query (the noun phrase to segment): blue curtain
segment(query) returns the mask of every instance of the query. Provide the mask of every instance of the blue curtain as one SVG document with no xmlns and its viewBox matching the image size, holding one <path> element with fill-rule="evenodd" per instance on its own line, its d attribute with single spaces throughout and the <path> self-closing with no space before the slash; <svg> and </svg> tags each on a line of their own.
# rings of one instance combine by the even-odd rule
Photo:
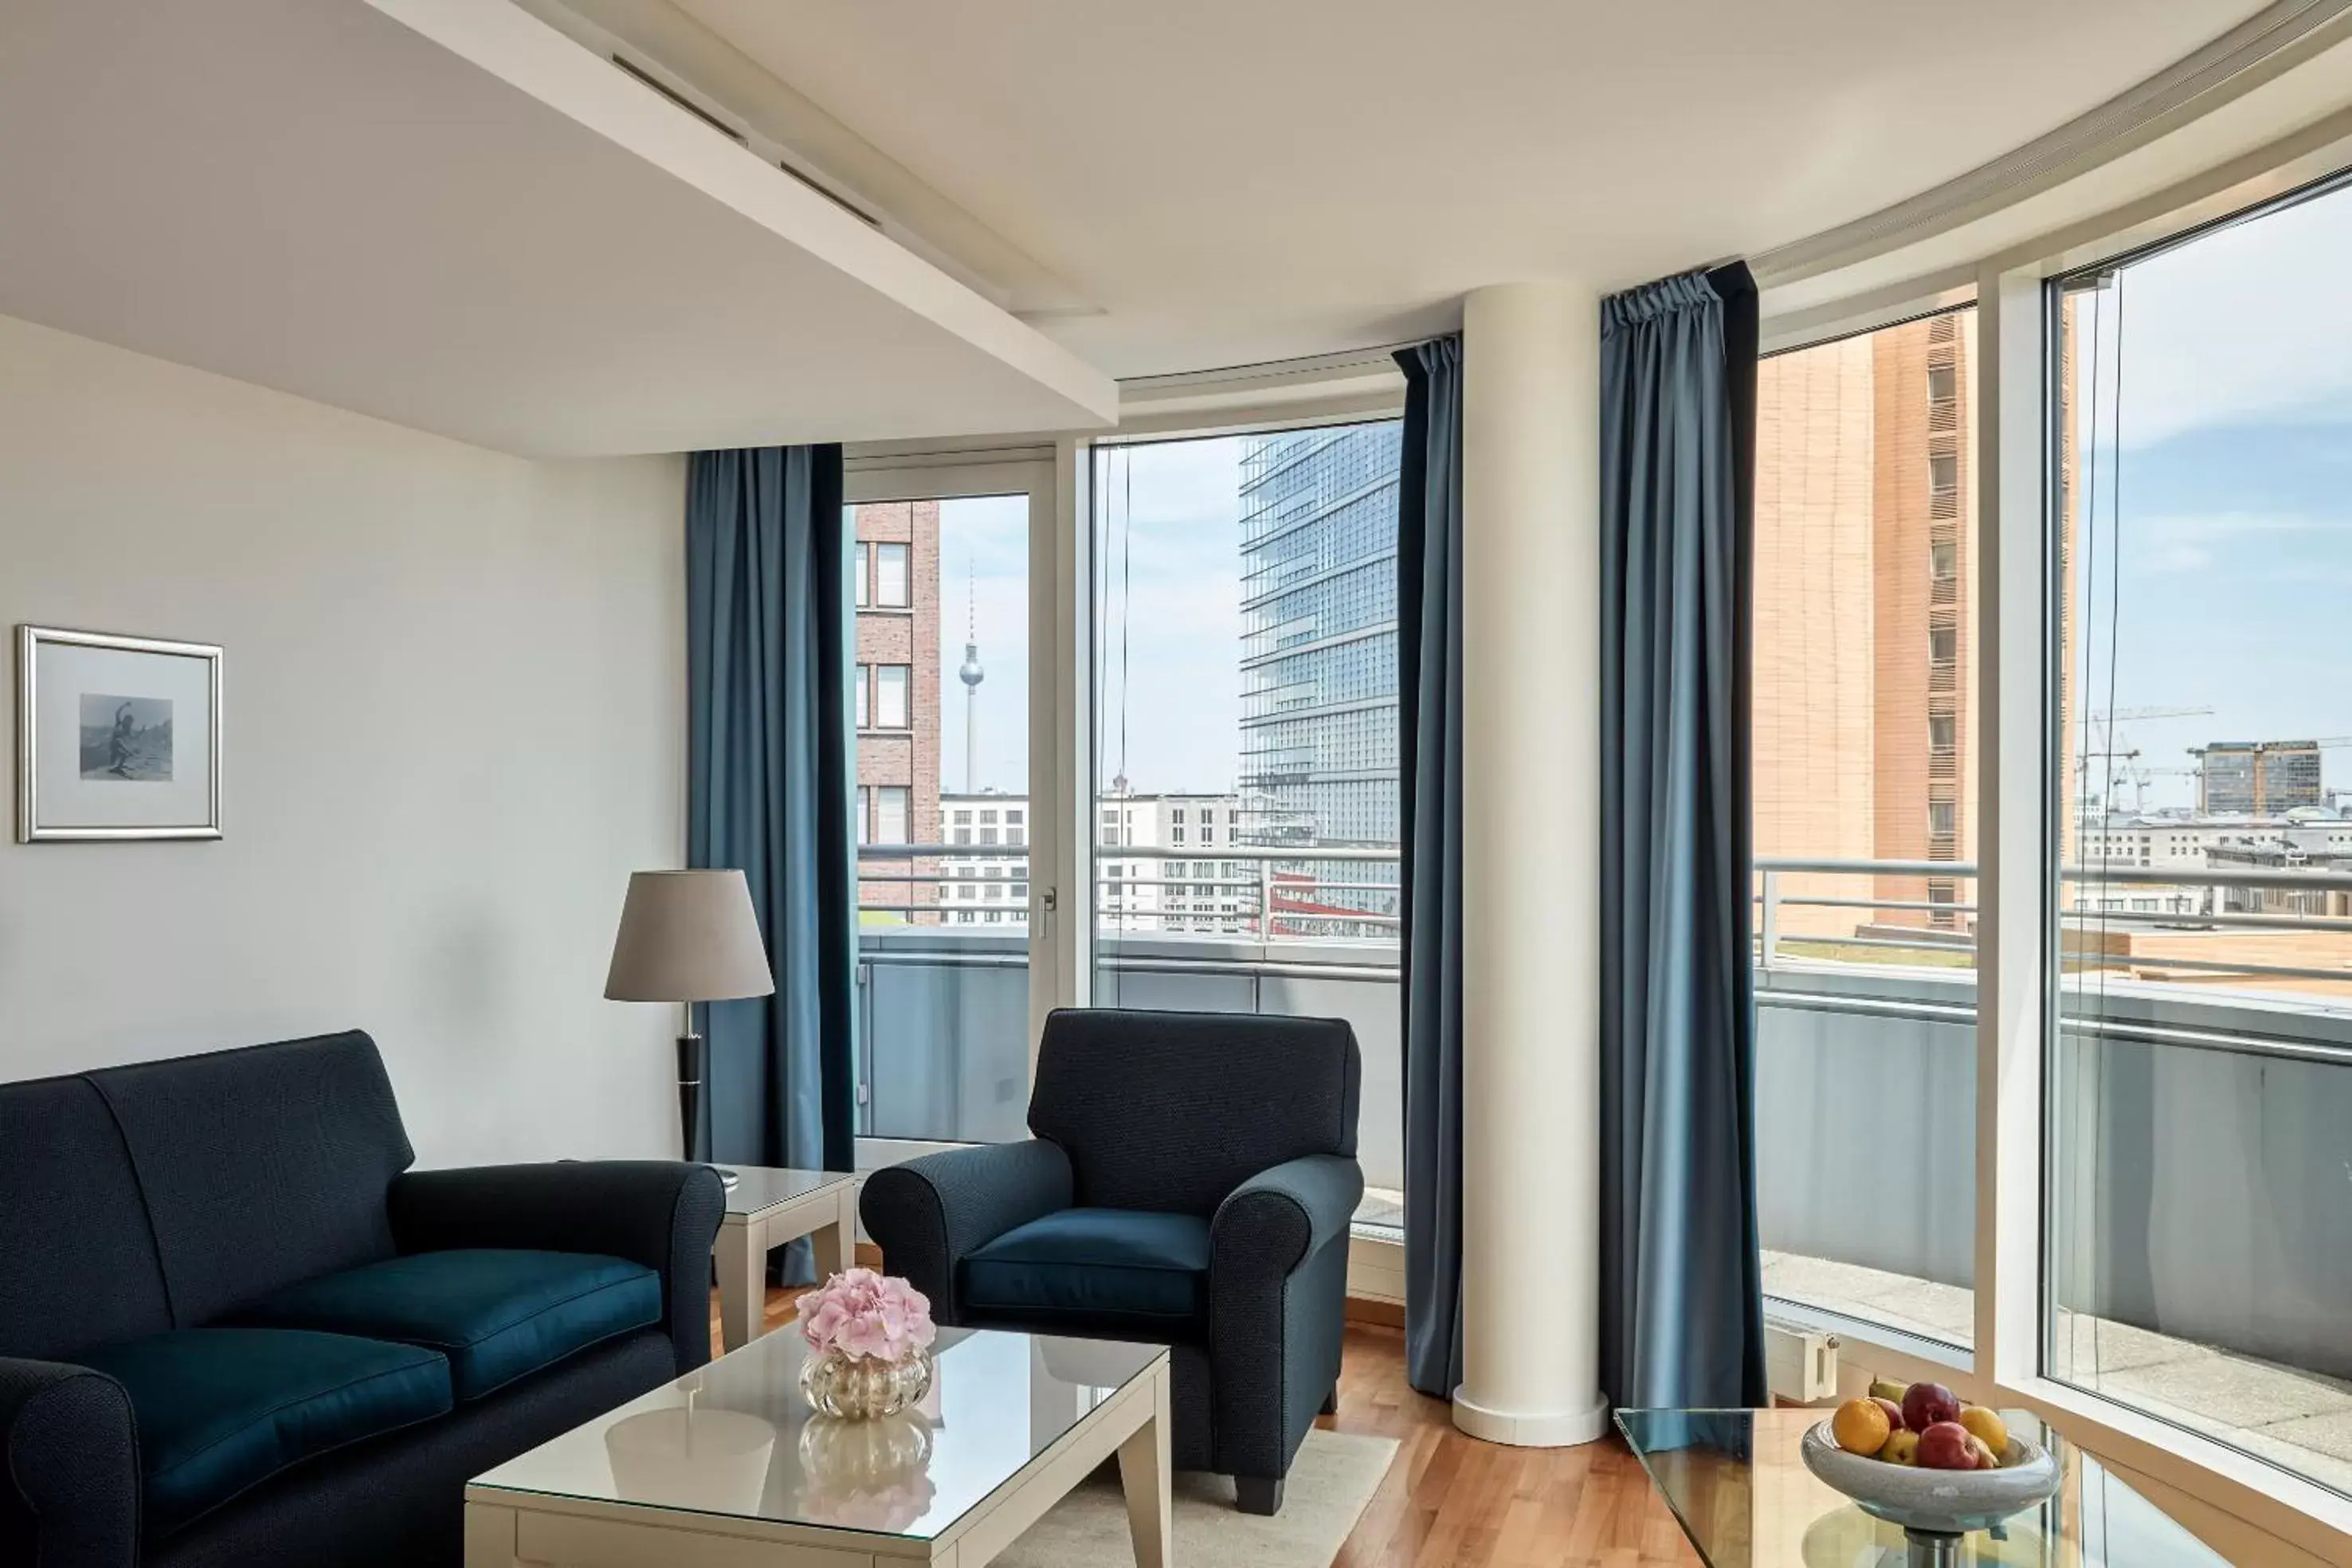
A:
<svg viewBox="0 0 2352 1568">
<path fill-rule="evenodd" d="M 1602 712 L 1601 1345 L 1603 1389 L 1618 1407 L 1756 1405 L 1766 1402 L 1755 1184 L 1749 879 L 1748 626 L 1757 313 L 1754 287 L 1744 264 L 1660 281 L 1604 300 L 1601 340 Z"/>
<path fill-rule="evenodd" d="M 1412 1386 L 1433 1397 L 1449 1398 L 1461 1378 L 1462 997 L 1460 970 L 1462 927 L 1462 343 L 1451 335 L 1396 353 L 1408 387 L 1399 478 L 1398 616 L 1400 657 L 1403 1061 L 1407 1368 Z"/>
<path fill-rule="evenodd" d="M 856 919 L 850 808 L 852 761 L 848 710 L 850 635 L 840 447 L 819 446 L 694 453 L 689 461 L 687 516 L 689 718 L 688 865 L 744 870 L 777 984 L 773 996 L 709 1005 L 705 1147 L 718 1163 L 854 1169 L 854 951 Z"/>
</svg>

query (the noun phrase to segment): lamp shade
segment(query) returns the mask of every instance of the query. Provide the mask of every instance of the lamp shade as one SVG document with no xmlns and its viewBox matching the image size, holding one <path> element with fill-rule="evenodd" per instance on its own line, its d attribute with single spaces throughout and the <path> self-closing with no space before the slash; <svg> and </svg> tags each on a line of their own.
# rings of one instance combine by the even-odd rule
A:
<svg viewBox="0 0 2352 1568">
<path fill-rule="evenodd" d="M 771 994 L 775 989 L 745 879 L 740 869 L 641 871 L 631 876 L 604 991 L 608 999 L 658 1002 L 702 1002 Z"/>
</svg>

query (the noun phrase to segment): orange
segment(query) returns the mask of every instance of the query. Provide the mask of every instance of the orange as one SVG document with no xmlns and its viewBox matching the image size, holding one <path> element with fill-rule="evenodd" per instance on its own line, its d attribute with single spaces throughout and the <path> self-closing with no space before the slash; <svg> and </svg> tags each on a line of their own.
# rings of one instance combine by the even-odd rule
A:
<svg viewBox="0 0 2352 1568">
<path fill-rule="evenodd" d="M 1887 1442 L 1892 1428 L 1885 1412 L 1874 1400 L 1864 1398 L 1850 1401 L 1840 1406 L 1832 1418 L 1832 1433 L 1839 1446 L 1847 1452 L 1865 1456 L 1875 1455 Z"/>
</svg>

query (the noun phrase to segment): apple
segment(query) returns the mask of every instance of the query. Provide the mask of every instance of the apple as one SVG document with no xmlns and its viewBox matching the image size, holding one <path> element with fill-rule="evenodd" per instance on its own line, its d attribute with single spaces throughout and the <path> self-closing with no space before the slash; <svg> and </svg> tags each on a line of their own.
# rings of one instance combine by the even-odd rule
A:
<svg viewBox="0 0 2352 1568">
<path fill-rule="evenodd" d="M 1899 1432 L 1906 1429 L 1907 1425 L 1897 1399 L 1873 1395 L 1873 1400 L 1886 1415 L 1891 1431 Z"/>
<path fill-rule="evenodd" d="M 1904 1467 L 1916 1467 L 1918 1463 L 1919 1435 L 1899 1427 L 1892 1432 L 1885 1444 L 1876 1456 L 1882 1461 Z"/>
<path fill-rule="evenodd" d="M 1957 1423 L 1963 1406 L 1949 1388 L 1937 1383 L 1920 1382 L 1912 1384 L 1905 1392 L 1901 1405 L 1906 1426 L 1911 1430 L 1924 1435 L 1929 1427 L 1939 1423 Z"/>
<path fill-rule="evenodd" d="M 1978 1465 L 1972 1435 L 1957 1421 L 1933 1422 L 1917 1435 L 1917 1463 L 1924 1468 L 1957 1471 L 1976 1469 Z"/>
</svg>

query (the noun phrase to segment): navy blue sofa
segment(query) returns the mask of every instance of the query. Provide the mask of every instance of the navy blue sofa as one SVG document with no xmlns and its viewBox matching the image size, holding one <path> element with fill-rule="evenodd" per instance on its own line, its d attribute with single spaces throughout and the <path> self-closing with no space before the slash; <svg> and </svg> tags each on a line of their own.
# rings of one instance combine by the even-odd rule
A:
<svg viewBox="0 0 2352 1568">
<path fill-rule="evenodd" d="M 1042 1037 L 1025 1141 L 937 1153 L 875 1172 L 861 1194 L 861 1218 L 889 1268 L 928 1293 L 939 1321 L 1171 1345 L 1173 1467 L 1231 1475 L 1244 1512 L 1278 1510 L 1286 1471 L 1318 1412 L 1334 1408 L 1340 1365 L 1349 1229 L 1364 1186 L 1356 1155 L 1361 1070 L 1357 1041 L 1344 1020 L 1090 1008 L 1052 1013 Z"/>
<path fill-rule="evenodd" d="M 555 1163 L 410 1173 L 413 1155 L 376 1047 L 353 1032 L 0 1087 L 0 1563 L 51 1568 L 186 1568 L 457 1563 L 461 1559 L 465 1479 L 708 1361 L 709 1267 L 724 1194 L 708 1167 L 662 1162 Z"/>
</svg>

